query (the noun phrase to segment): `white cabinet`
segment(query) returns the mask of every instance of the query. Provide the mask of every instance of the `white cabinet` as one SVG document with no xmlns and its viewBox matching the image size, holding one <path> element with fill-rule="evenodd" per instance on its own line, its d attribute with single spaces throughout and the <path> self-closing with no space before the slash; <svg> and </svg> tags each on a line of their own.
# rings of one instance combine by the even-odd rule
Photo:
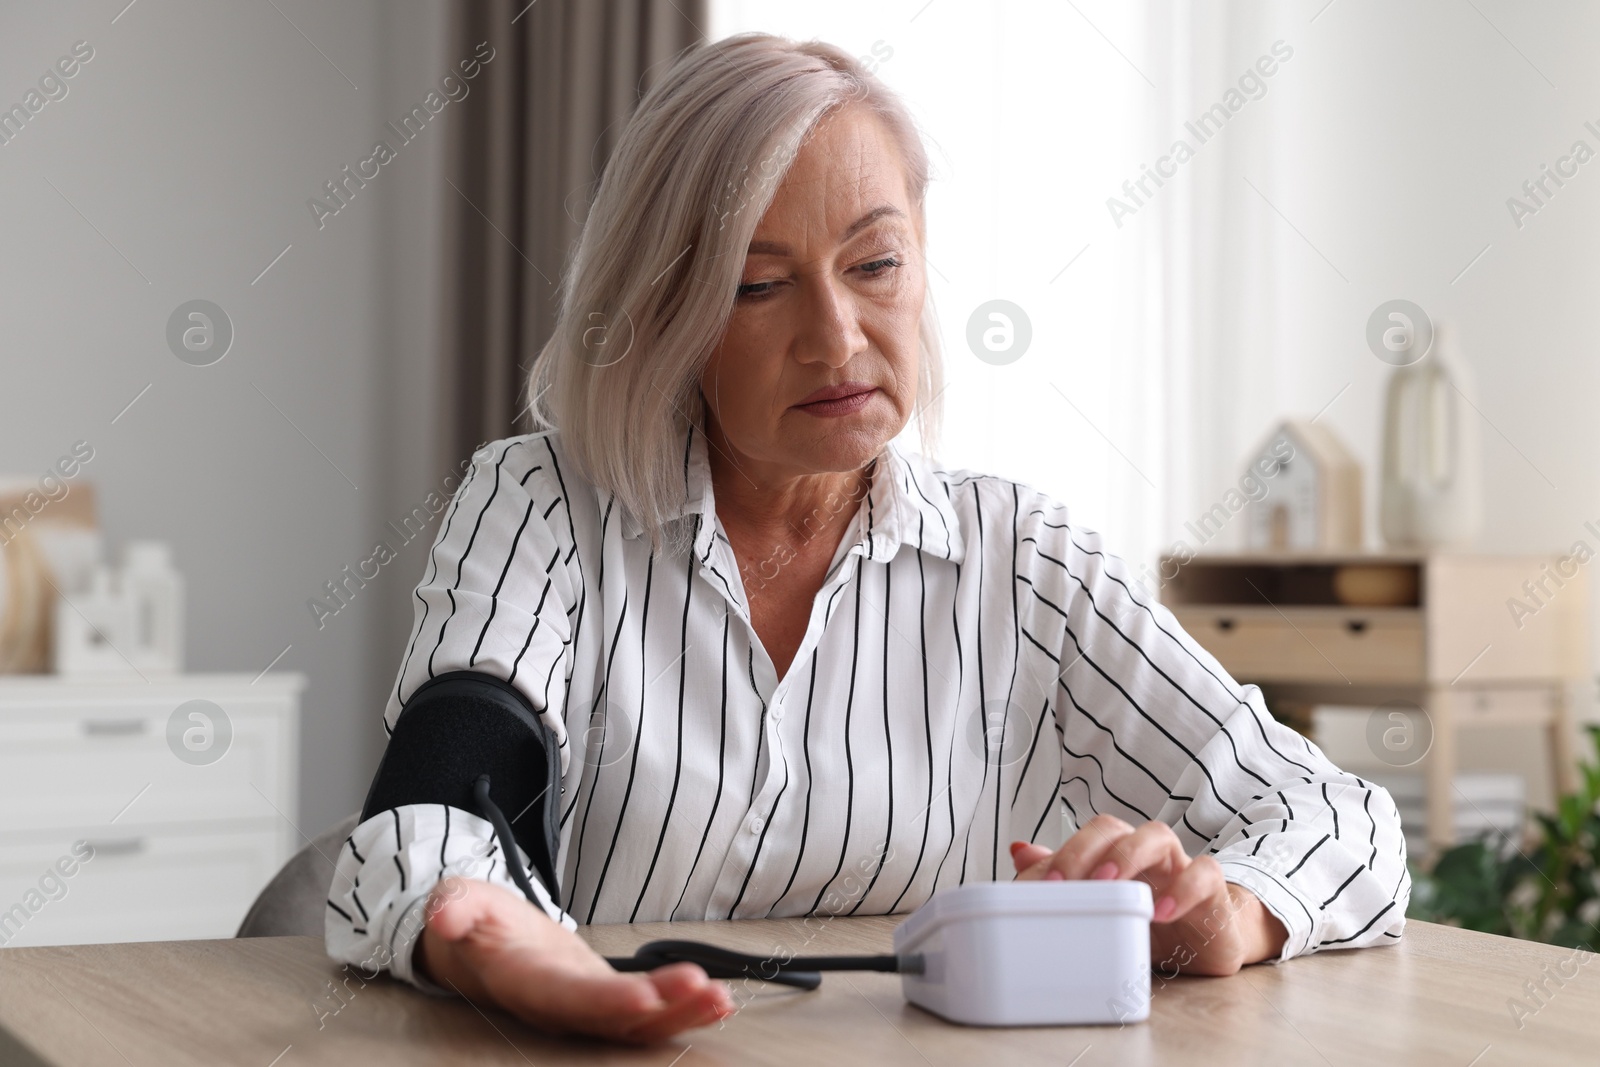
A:
<svg viewBox="0 0 1600 1067">
<path fill-rule="evenodd" d="M 139 680 L 68 679 L 52 676 L 0 676 L 0 946 L 230 937 L 260 889 L 298 847 L 297 815 L 299 698 L 305 680 L 296 674 L 197 674 Z"/>
</svg>

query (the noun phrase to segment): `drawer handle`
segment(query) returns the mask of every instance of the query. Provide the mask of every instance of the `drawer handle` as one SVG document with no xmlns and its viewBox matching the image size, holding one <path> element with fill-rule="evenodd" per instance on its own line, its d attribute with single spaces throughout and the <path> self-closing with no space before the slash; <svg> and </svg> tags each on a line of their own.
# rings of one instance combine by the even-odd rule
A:
<svg viewBox="0 0 1600 1067">
<path fill-rule="evenodd" d="M 130 736 L 144 733 L 146 729 L 146 721 L 140 717 L 131 719 L 107 720 L 84 720 L 82 724 L 85 736 Z"/>
<path fill-rule="evenodd" d="M 1347 630 L 1352 634 L 1357 635 L 1363 634 L 1368 629 L 1368 624 L 1367 620 L 1351 619 L 1346 621 L 1345 625 Z"/>
<path fill-rule="evenodd" d="M 1230 632 L 1236 627 L 1235 619 L 1224 617 L 1216 620 L 1216 625 L 1217 629 L 1223 632 Z"/>
<path fill-rule="evenodd" d="M 129 838 L 87 842 L 94 857 L 105 856 L 132 855 L 145 851 L 146 842 L 143 837 Z"/>
</svg>

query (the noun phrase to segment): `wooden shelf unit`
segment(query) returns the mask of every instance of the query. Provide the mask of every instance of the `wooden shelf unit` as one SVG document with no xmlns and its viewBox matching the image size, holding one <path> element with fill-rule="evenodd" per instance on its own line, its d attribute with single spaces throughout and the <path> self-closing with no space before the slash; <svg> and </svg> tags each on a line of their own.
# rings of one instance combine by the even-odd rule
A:
<svg viewBox="0 0 1600 1067">
<path fill-rule="evenodd" d="M 1554 781 L 1562 791 L 1576 788 L 1569 691 L 1589 677 L 1588 586 L 1585 570 L 1549 578 L 1555 557 L 1389 552 L 1221 553 L 1162 559 L 1162 600 L 1184 628 L 1239 681 L 1260 685 L 1275 715 L 1309 733 L 1311 708 L 1324 704 L 1374 706 L 1401 701 L 1423 710 L 1432 726 L 1432 744 L 1422 767 L 1428 782 L 1428 840 L 1435 848 L 1452 843 L 1451 793 L 1458 729 L 1480 726 L 1531 726 L 1545 731 Z M 1334 586 L 1338 568 L 1376 564 L 1413 570 L 1415 595 L 1389 607 L 1342 604 Z M 1531 598 L 1523 583 L 1543 581 L 1543 591 Z M 1511 611 L 1513 598 L 1534 609 L 1532 614 Z"/>
</svg>

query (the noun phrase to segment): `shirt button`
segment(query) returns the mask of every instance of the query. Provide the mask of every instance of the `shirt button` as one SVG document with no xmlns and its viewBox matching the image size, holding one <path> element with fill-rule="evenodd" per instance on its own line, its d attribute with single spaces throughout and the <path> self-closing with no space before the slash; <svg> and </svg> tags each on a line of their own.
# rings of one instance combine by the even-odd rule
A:
<svg viewBox="0 0 1600 1067">
<path fill-rule="evenodd" d="M 765 820 L 758 815 L 753 817 L 749 820 L 748 827 L 749 832 L 753 834 L 760 834 L 765 826 Z"/>
<path fill-rule="evenodd" d="M 770 709 L 770 715 L 774 722 L 778 722 L 782 720 L 784 713 L 782 703 L 774 702 Z"/>
</svg>

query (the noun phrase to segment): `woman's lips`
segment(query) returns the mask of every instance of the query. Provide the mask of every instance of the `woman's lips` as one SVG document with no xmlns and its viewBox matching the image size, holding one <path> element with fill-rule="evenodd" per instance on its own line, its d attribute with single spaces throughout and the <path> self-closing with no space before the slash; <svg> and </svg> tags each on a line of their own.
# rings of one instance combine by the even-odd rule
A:
<svg viewBox="0 0 1600 1067">
<path fill-rule="evenodd" d="M 876 387 L 867 387 L 858 392 L 837 398 L 820 400 L 795 406 L 798 410 L 820 417 L 837 417 L 855 413 L 865 406 L 877 391 Z"/>
</svg>

